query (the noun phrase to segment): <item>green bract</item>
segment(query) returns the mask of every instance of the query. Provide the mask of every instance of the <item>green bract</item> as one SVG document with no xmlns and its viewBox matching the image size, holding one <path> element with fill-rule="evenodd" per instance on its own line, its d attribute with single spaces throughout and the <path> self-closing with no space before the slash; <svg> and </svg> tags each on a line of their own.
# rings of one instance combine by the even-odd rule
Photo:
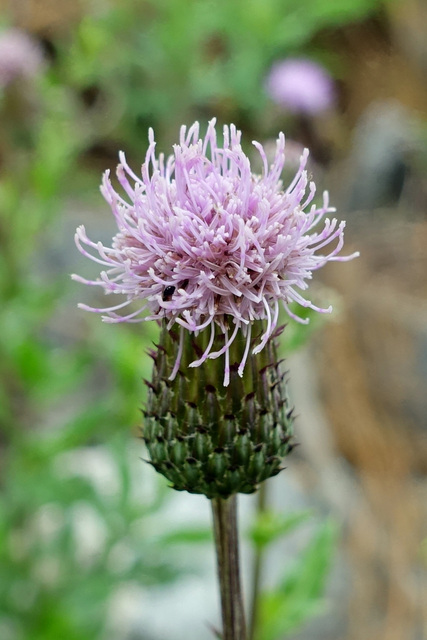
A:
<svg viewBox="0 0 427 640">
<path fill-rule="evenodd" d="M 179 372 L 173 381 L 168 380 L 176 360 L 179 344 L 178 334 L 167 330 L 164 324 L 156 351 L 151 352 L 154 362 L 152 381 L 148 383 L 148 400 L 144 418 L 143 434 L 154 468 L 168 479 L 175 489 L 205 495 L 209 498 L 221 497 L 225 498 L 235 493 L 253 493 L 260 483 L 281 471 L 281 459 L 292 449 L 292 411 L 288 404 L 285 375 L 277 358 L 274 340 L 270 340 L 260 353 L 250 355 L 242 378 L 237 371 L 245 346 L 245 339 L 239 336 L 230 347 L 230 383 L 228 387 L 223 386 L 224 365 L 221 358 L 207 360 L 195 369 L 187 366 L 205 351 L 210 331 L 203 331 L 198 336 L 185 332 L 183 352 Z M 262 322 L 254 322 L 253 334 L 254 345 L 263 331 Z M 217 336 L 215 350 L 223 346 L 224 336 Z"/>
</svg>

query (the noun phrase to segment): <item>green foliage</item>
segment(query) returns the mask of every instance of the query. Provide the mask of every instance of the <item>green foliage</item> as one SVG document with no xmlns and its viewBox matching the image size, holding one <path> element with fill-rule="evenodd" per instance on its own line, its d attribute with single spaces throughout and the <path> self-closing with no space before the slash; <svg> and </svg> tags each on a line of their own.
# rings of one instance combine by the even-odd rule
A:
<svg viewBox="0 0 427 640">
<path fill-rule="evenodd" d="M 319 529 L 304 551 L 299 556 L 295 562 L 292 570 L 286 573 L 276 588 L 260 595 L 260 621 L 257 640 L 277 640 L 284 637 L 292 631 L 296 629 L 311 616 L 320 614 L 324 609 L 323 593 L 336 541 L 337 533 L 336 526 L 330 522 L 326 522 Z"/>
<path fill-rule="evenodd" d="M 311 511 L 304 511 L 290 514 L 286 516 L 273 511 L 261 511 L 257 516 L 249 532 L 249 537 L 257 549 L 261 550 L 277 540 L 289 534 L 311 517 Z"/>
<path fill-rule="evenodd" d="M 213 536 L 211 528 L 201 527 L 186 527 L 172 531 L 168 531 L 159 535 L 158 541 L 165 545 L 189 545 L 211 543 L 213 540 Z"/>
<path fill-rule="evenodd" d="M 149 519 L 164 503 L 166 493 L 160 485 L 154 486 L 153 496 L 135 495 L 131 479 L 132 462 L 128 452 L 128 437 L 110 437 L 110 445 L 96 449 L 109 461 L 115 490 L 107 491 L 94 484 L 89 470 L 83 467 L 75 473 L 72 468 L 80 466 L 78 449 L 69 461 L 61 455 L 52 455 L 48 437 L 42 443 L 27 437 L 10 457 L 5 472 L 0 503 L 0 601 L 3 615 L 20 631 L 14 636 L 18 639 L 75 638 L 87 639 L 100 636 L 106 621 L 105 609 L 118 585 L 134 580 L 142 586 L 172 581 L 179 573 L 170 551 L 146 532 Z M 81 530 L 88 527 L 87 521 L 95 527 L 96 545 L 86 550 Z M 90 450 L 81 450 L 82 459 L 90 460 Z"/>
<path fill-rule="evenodd" d="M 381 0 L 347 0 L 341 3 L 328 0 L 311 0 L 303 5 L 295 0 L 209 0 L 146 0 L 143 4 L 125 0 L 119 4 L 87 15 L 78 27 L 71 47 L 64 43 L 61 72 L 76 89 L 95 89 L 100 93 L 92 111 L 98 114 L 98 135 L 122 138 L 129 149 L 140 151 L 141 144 L 145 146 L 147 125 L 155 127 L 157 140 L 170 142 L 172 131 L 176 131 L 182 122 L 191 122 L 196 112 L 238 122 L 244 121 L 246 127 L 256 126 L 258 134 L 263 127 L 263 114 L 267 103 L 262 83 L 274 59 L 309 51 L 312 38 L 323 29 L 342 25 L 353 20 L 358 20 L 378 9 Z M 107 129 L 99 123 L 109 119 Z"/>
</svg>

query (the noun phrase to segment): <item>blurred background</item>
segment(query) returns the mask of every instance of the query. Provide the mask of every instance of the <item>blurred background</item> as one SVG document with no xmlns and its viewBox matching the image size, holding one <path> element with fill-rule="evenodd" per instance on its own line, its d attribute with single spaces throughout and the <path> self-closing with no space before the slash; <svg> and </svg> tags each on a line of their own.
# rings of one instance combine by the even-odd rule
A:
<svg viewBox="0 0 427 640">
<path fill-rule="evenodd" d="M 135 169 L 142 163 L 147 145 L 147 128 L 153 126 L 160 149 L 168 153 L 181 125 L 217 117 L 219 124 L 232 122 L 242 129 L 248 155 L 254 138 L 272 149 L 279 130 L 286 132 L 289 177 L 295 172 L 303 146 L 311 148 L 310 166 L 320 194 L 327 187 L 340 218 L 347 219 L 347 249 L 362 252 L 358 261 L 325 267 L 316 277 L 313 300 L 334 302 L 334 317 L 313 322 L 309 330 L 288 325 L 282 349 L 289 365 L 299 447 L 286 462 L 288 469 L 272 481 L 262 501 L 246 496 L 241 501 L 246 590 L 250 601 L 253 581 L 264 589 L 256 598 L 259 622 L 253 640 L 426 640 L 427 632 L 427 6 L 424 0 L 79 0 L 0 0 L 0 640 L 153 640 L 212 637 L 218 614 L 208 503 L 204 498 L 173 493 L 141 459 L 146 455 L 138 435 L 145 390 L 142 379 L 151 377 L 146 348 L 157 335 L 153 324 L 111 326 L 75 308 L 78 301 L 104 304 L 98 292 L 70 281 L 72 271 L 88 277 L 97 271 L 74 249 L 74 227 L 84 222 L 90 237 L 107 242 L 114 232 L 112 217 L 98 190 L 102 171 L 116 166 L 119 149 Z"/>
</svg>

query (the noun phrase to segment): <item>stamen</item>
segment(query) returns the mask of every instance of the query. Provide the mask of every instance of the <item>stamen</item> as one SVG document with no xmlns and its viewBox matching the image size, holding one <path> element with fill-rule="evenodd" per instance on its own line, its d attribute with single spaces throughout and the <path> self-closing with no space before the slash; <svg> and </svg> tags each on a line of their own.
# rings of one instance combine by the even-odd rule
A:
<svg viewBox="0 0 427 640">
<path fill-rule="evenodd" d="M 215 335 L 215 323 L 213 320 L 211 323 L 211 333 L 209 342 L 207 347 L 205 351 L 200 359 L 192 362 L 189 365 L 189 367 L 197 367 L 204 363 L 208 357 L 214 341 Z"/>
<path fill-rule="evenodd" d="M 271 334 L 271 329 L 272 323 L 271 312 L 268 304 L 264 296 L 262 300 L 267 314 L 267 327 L 265 332 L 262 337 L 260 343 L 252 350 L 254 355 L 258 353 L 263 349 L 269 338 Z"/>
<path fill-rule="evenodd" d="M 211 359 L 216 359 L 229 349 L 230 346 L 233 342 L 236 336 L 238 331 L 240 328 L 240 324 L 236 322 L 235 328 L 229 340 L 228 339 L 228 331 L 226 327 L 224 327 L 225 340 L 226 340 L 224 345 L 219 351 L 210 353 L 208 357 Z"/>
<path fill-rule="evenodd" d="M 244 372 L 244 369 L 248 355 L 250 347 L 251 337 L 251 333 L 252 325 L 248 324 L 247 328 L 246 343 L 244 352 L 243 357 L 238 369 L 238 373 L 240 377 L 242 377 Z"/>
<path fill-rule="evenodd" d="M 102 313 L 106 312 L 115 311 L 124 307 L 130 304 L 132 300 L 126 300 L 126 301 L 120 304 L 107 308 L 94 308 L 87 305 L 83 303 L 78 303 L 78 308 L 89 311 L 97 313 Z"/>
<path fill-rule="evenodd" d="M 223 386 L 226 387 L 229 385 L 230 379 L 230 371 L 229 354 L 229 350 L 227 345 L 227 348 L 225 352 L 225 362 L 224 377 Z M 225 339 L 227 342 L 228 333 L 227 329 L 225 327 Z"/>
<path fill-rule="evenodd" d="M 110 315 L 102 317 L 103 322 L 112 324 L 116 323 L 129 322 L 134 318 L 140 314 L 148 307 L 145 303 L 143 306 L 136 311 L 126 316 L 119 316 L 115 314 Z M 145 319 L 144 317 L 137 321 L 144 321 Z"/>
<path fill-rule="evenodd" d="M 181 361 L 183 351 L 184 337 L 184 328 L 182 327 L 180 328 L 179 345 L 177 355 L 173 369 L 170 376 L 169 375 L 169 380 L 172 381 L 174 380 L 177 374 Z"/>
<path fill-rule="evenodd" d="M 309 318 L 302 318 L 291 311 L 288 304 L 287 303 L 283 303 L 283 305 L 287 313 L 290 317 L 296 321 L 301 324 L 307 325 L 310 321 Z"/>
</svg>

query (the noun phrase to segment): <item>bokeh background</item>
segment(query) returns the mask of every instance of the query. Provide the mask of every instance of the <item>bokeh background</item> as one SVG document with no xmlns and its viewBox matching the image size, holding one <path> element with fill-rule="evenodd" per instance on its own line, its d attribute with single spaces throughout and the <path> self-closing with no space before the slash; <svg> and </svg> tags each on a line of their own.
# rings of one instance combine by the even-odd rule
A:
<svg viewBox="0 0 427 640">
<path fill-rule="evenodd" d="M 425 640 L 427 634 L 427 5 L 424 0 L 157 0 L 1 0 L 0 13 L 0 640 L 151 640 L 212 637 L 218 614 L 207 500 L 173 493 L 141 459 L 146 455 L 138 435 L 145 390 L 142 379 L 151 377 L 146 348 L 156 337 L 155 325 L 110 326 L 76 308 L 77 301 L 104 304 L 98 292 L 70 281 L 69 273 L 97 273 L 74 248 L 74 227 L 84 222 L 91 236 L 107 242 L 114 231 L 110 211 L 97 190 L 103 170 L 115 167 L 121 148 L 134 168 L 143 163 L 149 126 L 155 129 L 158 148 L 168 153 L 182 123 L 233 122 L 242 130 L 249 155 L 253 138 L 271 148 L 280 129 L 287 135 L 289 176 L 295 171 L 303 146 L 311 147 L 310 168 L 320 192 L 327 187 L 342 219 L 347 219 L 347 248 L 362 252 L 358 261 L 328 267 L 317 275 L 312 297 L 318 302 L 334 300 L 335 314 L 301 331 L 290 322 L 282 347 L 289 364 L 292 394 L 298 417 L 295 430 L 300 443 L 260 504 L 253 497 L 241 500 L 246 589 L 249 601 L 253 576 L 263 589 L 255 640 Z"/>
</svg>

